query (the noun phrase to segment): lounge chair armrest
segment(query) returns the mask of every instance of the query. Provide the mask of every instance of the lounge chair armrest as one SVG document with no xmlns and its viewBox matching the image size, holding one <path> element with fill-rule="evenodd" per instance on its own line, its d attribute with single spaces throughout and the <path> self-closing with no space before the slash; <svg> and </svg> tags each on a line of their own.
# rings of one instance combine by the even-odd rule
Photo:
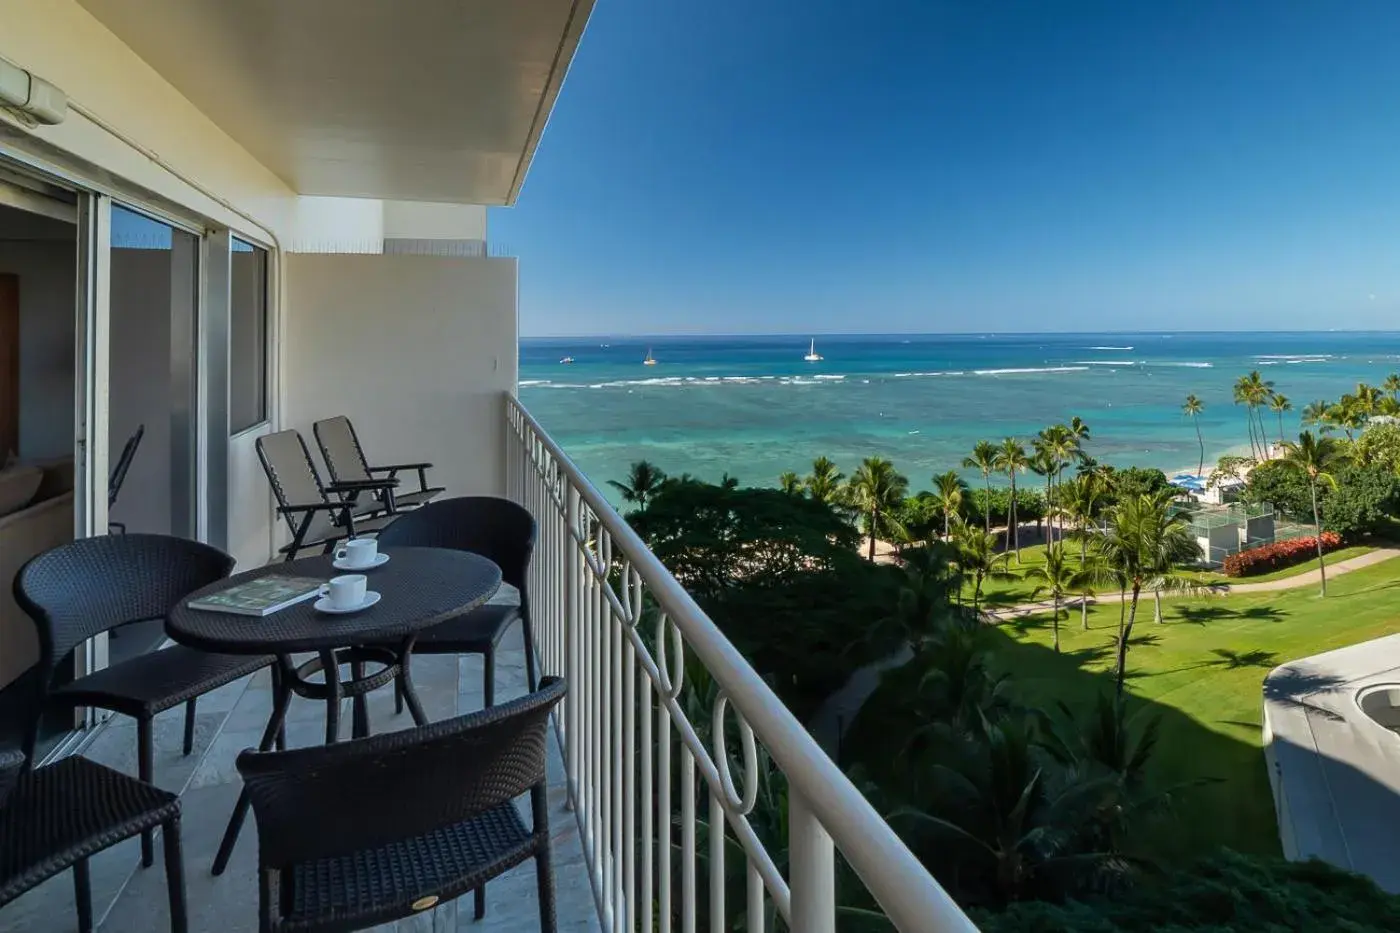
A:
<svg viewBox="0 0 1400 933">
<path fill-rule="evenodd" d="M 352 503 L 340 501 L 342 502 L 324 502 L 301 504 L 278 505 L 278 511 L 286 514 L 309 513 L 317 511 L 341 511 L 351 507 Z"/>
<path fill-rule="evenodd" d="M 399 486 L 399 481 L 396 477 L 366 480 L 338 481 L 325 484 L 325 489 L 329 492 L 355 492 L 391 489 Z"/>
<path fill-rule="evenodd" d="M 426 474 L 427 470 L 432 468 L 433 464 L 427 462 L 389 465 L 374 467 L 368 467 L 368 471 L 372 473 L 385 472 L 389 474 L 389 478 L 395 478 L 398 472 L 412 470 L 417 472 L 421 490 L 425 491 L 429 488 Z"/>
</svg>

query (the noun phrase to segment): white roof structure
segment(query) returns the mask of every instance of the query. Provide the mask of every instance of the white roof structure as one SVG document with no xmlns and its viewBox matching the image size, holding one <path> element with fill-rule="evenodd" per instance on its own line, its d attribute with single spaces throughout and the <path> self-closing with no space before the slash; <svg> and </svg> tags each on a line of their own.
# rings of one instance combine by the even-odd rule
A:
<svg viewBox="0 0 1400 933">
<path fill-rule="evenodd" d="M 1371 876 L 1386 891 L 1400 894 L 1400 708 L 1400 634 L 1396 634 L 1286 664 L 1273 671 L 1264 682 L 1264 744 L 1284 852 L 1291 859 L 1319 858 L 1342 868 Z"/>
<path fill-rule="evenodd" d="M 514 203 L 592 8 L 592 0 L 516 0 L 504 3 L 473 3 L 462 0 L 238 0 L 81 0 L 81 5 L 298 194 L 498 205 Z"/>
</svg>

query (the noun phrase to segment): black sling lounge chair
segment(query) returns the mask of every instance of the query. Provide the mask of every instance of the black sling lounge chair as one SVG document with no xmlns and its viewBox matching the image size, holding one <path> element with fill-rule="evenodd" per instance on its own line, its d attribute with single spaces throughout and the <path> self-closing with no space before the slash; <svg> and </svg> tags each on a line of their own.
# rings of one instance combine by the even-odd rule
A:
<svg viewBox="0 0 1400 933">
<path fill-rule="evenodd" d="M 398 479 L 387 479 L 323 484 L 303 438 L 296 430 L 285 430 L 258 438 L 255 446 L 277 502 L 277 512 L 283 516 L 292 535 L 290 543 L 279 549 L 288 561 L 294 560 L 302 549 L 320 547 L 328 554 L 337 542 L 361 534 L 376 532 L 395 519 L 396 504 L 394 493 Z M 382 500 L 372 497 L 376 493 L 382 494 Z"/>
<path fill-rule="evenodd" d="M 395 508 L 401 511 L 427 503 L 443 492 L 444 487 L 429 487 L 426 473 L 433 465 L 425 462 L 375 466 L 369 465 L 352 424 L 346 415 L 317 421 L 313 427 L 315 437 L 333 481 L 370 482 L 379 474 L 395 480 L 401 471 L 417 471 L 420 489 L 413 491 L 396 491 L 394 497 Z"/>
<path fill-rule="evenodd" d="M 115 506 L 119 494 L 144 435 L 144 424 L 141 424 L 126 442 L 109 478 L 109 509 Z M 109 522 L 109 533 L 126 533 L 126 525 L 121 522 Z"/>
</svg>

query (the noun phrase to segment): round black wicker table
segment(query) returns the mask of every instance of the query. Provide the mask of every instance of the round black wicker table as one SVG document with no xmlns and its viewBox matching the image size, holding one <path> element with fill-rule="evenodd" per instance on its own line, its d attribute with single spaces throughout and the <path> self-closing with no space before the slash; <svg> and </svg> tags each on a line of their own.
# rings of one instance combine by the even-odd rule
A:
<svg viewBox="0 0 1400 933">
<path fill-rule="evenodd" d="M 463 551 L 428 548 L 386 548 L 391 560 L 377 568 L 361 571 L 336 571 L 328 555 L 272 564 L 235 575 L 191 594 L 171 611 L 166 621 L 166 633 L 176 642 L 215 653 L 277 655 L 278 663 L 272 667 L 274 704 L 259 750 L 283 745 L 285 716 L 293 694 L 327 701 L 326 742 L 338 740 L 341 699 L 354 699 L 354 736 L 369 735 L 366 693 L 399 679 L 406 704 L 418 726 L 427 722 L 410 677 L 411 647 L 422 630 L 477 608 L 497 593 L 503 576 L 499 567 L 486 558 Z M 327 580 L 340 573 L 361 573 L 368 577 L 368 589 L 382 594 L 379 603 L 353 614 L 333 615 L 317 611 L 311 599 L 262 617 L 188 609 L 187 603 L 246 581 L 273 574 Z M 223 873 L 249 806 L 245 790 L 236 806 L 213 866 L 214 875 Z M 291 654 L 313 652 L 316 657 L 297 666 Z M 339 668 L 348 663 L 352 679 L 341 682 Z M 366 677 L 365 665 L 379 665 L 379 669 Z"/>
</svg>

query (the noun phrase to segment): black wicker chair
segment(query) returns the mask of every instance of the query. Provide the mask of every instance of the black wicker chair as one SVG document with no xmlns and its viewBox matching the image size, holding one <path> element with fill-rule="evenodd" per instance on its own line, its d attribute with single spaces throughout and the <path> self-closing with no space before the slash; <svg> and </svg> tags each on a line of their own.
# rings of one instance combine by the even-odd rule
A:
<svg viewBox="0 0 1400 933">
<path fill-rule="evenodd" d="M 180 837 L 180 804 L 177 796 L 80 757 L 68 757 L 53 764 L 23 773 L 26 757 L 17 751 L 0 750 L 0 907 L 70 867 L 74 870 L 75 897 L 80 933 L 92 933 L 93 921 L 88 858 L 137 834 L 161 827 L 166 868 L 171 930 L 176 933 L 187 931 L 184 881 Z"/>
<path fill-rule="evenodd" d="M 394 490 L 399 482 L 397 478 L 372 479 L 368 481 L 323 483 L 304 440 L 297 430 L 286 430 L 258 437 L 255 446 L 277 502 L 277 510 L 283 517 L 291 533 L 291 542 L 280 549 L 288 561 L 295 559 L 300 549 L 318 547 L 328 554 L 338 541 L 360 534 L 378 531 L 394 520 L 396 508 Z"/>
<path fill-rule="evenodd" d="M 138 723 L 138 778 L 151 784 L 154 770 L 153 718 L 160 712 L 185 704 L 183 752 L 192 752 L 197 697 L 271 664 L 272 656 L 214 654 L 179 645 L 151 651 L 55 687 L 53 678 L 62 661 L 87 639 L 126 624 L 161 619 L 188 593 L 228 576 L 235 560 L 216 548 L 194 541 L 162 535 L 131 534 L 79 539 L 36 556 L 21 569 L 14 582 L 15 600 L 37 625 L 41 656 L 30 680 L 33 697 L 25 716 L 24 752 L 32 760 L 42 711 L 53 708 L 97 707 L 132 716 Z M 147 829 L 142 838 L 143 865 L 153 863 L 152 833 Z"/>
<path fill-rule="evenodd" d="M 546 933 L 556 930 L 548 829 L 546 770 L 549 713 L 565 694 L 564 681 L 548 677 L 537 692 L 503 705 L 423 727 L 326 746 L 278 752 L 243 751 L 236 762 L 251 798 L 258 829 L 261 933 L 324 933 L 359 930 L 404 918 L 475 889 L 477 920 L 485 915 L 485 883 L 530 858 L 535 858 L 541 928 Z M 514 800 L 529 791 L 533 818 L 527 829 Z"/>
<path fill-rule="evenodd" d="M 109 478 L 108 492 L 109 496 L 108 509 L 115 505 L 144 434 L 144 424 L 141 424 L 126 442 Z M 123 522 L 109 522 L 109 533 L 126 533 L 126 527 Z"/>
<path fill-rule="evenodd" d="M 342 415 L 314 422 L 313 431 L 325 462 L 334 481 L 364 482 L 373 480 L 376 474 L 387 474 L 387 479 L 396 479 L 400 471 L 417 471 L 420 489 L 408 492 L 396 491 L 394 497 L 395 509 L 402 511 L 430 502 L 444 491 L 444 487 L 429 487 L 426 472 L 433 464 L 425 462 L 370 466 L 354 428 L 348 417 Z"/>
<path fill-rule="evenodd" d="M 527 583 L 528 570 L 536 538 L 536 524 L 528 510 L 509 500 L 491 497 L 460 497 L 432 503 L 401 516 L 378 536 L 380 547 L 431 547 L 468 551 L 489 558 L 501 568 L 503 581 L 519 590 L 519 606 L 488 604 L 422 631 L 414 645 L 413 654 L 482 654 L 484 659 L 484 706 L 494 704 L 495 650 L 503 635 L 518 620 L 522 625 L 528 688 L 534 690 L 537 681 L 534 639 Z M 402 686 L 396 682 L 396 708 L 402 713 Z"/>
</svg>

